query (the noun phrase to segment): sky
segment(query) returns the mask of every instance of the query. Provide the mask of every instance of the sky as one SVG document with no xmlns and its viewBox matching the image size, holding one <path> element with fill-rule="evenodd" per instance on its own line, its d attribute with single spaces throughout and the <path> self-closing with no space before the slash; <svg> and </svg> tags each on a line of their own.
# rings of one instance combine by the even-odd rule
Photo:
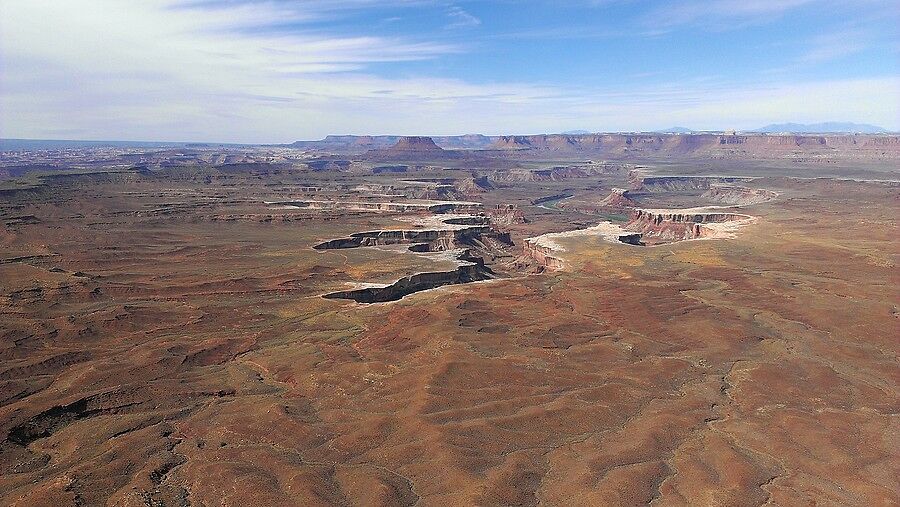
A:
<svg viewBox="0 0 900 507">
<path fill-rule="evenodd" d="M 0 0 L 0 138 L 278 143 L 337 134 L 379 135 L 533 134 L 569 131 L 640 131 L 682 126 L 700 130 L 749 129 L 780 122 L 853 121 L 900 131 L 900 3 L 895 0 L 308 0 Z"/>
</svg>

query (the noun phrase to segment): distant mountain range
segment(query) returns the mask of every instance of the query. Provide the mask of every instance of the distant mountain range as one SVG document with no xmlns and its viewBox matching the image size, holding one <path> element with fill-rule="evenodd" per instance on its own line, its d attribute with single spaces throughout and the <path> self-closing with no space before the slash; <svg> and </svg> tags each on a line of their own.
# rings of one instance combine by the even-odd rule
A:
<svg viewBox="0 0 900 507">
<path fill-rule="evenodd" d="M 750 131 L 756 133 L 780 133 L 784 132 L 799 133 L 861 133 L 872 134 L 889 132 L 885 128 L 869 124 L 860 124 L 849 122 L 824 122 L 811 124 L 788 123 L 772 124 Z"/>
<path fill-rule="evenodd" d="M 691 133 L 696 131 L 689 128 L 676 126 L 671 128 L 663 129 L 655 131 L 655 133 L 669 133 L 686 134 Z"/>
</svg>

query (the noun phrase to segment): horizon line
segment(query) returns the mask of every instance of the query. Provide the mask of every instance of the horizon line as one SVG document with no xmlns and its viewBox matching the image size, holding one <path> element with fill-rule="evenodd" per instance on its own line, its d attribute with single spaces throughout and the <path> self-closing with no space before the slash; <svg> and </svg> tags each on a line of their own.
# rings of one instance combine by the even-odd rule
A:
<svg viewBox="0 0 900 507">
<path fill-rule="evenodd" d="M 727 129 L 723 130 L 691 130 L 687 132 L 677 132 L 661 129 L 659 130 L 625 131 L 588 131 L 575 133 L 569 132 L 548 132 L 525 134 L 483 134 L 479 133 L 457 134 L 328 134 L 318 139 L 299 139 L 288 142 L 252 142 L 230 141 L 194 141 L 188 140 L 176 141 L 119 139 L 70 139 L 2 137 L 0 142 L 46 142 L 69 143 L 102 143 L 162 145 L 214 145 L 231 146 L 286 147 L 297 142 L 321 142 L 330 137 L 371 137 L 375 138 L 398 137 L 459 138 L 469 136 L 500 137 L 525 137 L 562 135 L 566 136 L 647 134 L 664 135 L 756 135 L 767 136 L 790 135 L 900 135 L 900 131 L 887 130 L 876 132 L 842 131 L 801 132 L 797 131 L 763 132 L 752 130 Z"/>
</svg>

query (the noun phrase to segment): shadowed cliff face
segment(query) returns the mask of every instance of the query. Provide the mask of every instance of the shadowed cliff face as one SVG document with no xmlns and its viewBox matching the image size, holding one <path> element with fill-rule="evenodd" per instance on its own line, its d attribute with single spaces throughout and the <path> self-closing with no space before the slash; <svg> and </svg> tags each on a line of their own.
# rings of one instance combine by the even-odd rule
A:
<svg viewBox="0 0 900 507">
<path fill-rule="evenodd" d="M 540 266 L 554 270 L 563 269 L 565 264 L 556 251 L 552 248 L 538 243 L 538 242 L 528 239 L 523 242 L 523 254 L 535 260 Z"/>
<path fill-rule="evenodd" d="M 369 287 L 355 290 L 341 291 L 326 294 L 322 297 L 330 299 L 350 299 L 360 303 L 376 303 L 396 301 L 410 294 L 440 287 L 446 285 L 463 284 L 495 278 L 493 271 L 486 267 L 482 258 L 472 256 L 467 249 L 457 259 L 465 263 L 454 270 L 419 273 L 402 278 L 385 287 Z"/>
</svg>

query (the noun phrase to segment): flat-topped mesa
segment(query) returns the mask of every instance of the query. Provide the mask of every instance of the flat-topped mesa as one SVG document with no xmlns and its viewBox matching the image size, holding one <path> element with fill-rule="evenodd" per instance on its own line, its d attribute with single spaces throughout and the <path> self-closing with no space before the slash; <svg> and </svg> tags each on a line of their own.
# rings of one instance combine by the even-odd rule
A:
<svg viewBox="0 0 900 507">
<path fill-rule="evenodd" d="M 397 152 L 443 152 L 444 150 L 436 145 L 431 137 L 419 136 L 407 136 L 405 137 L 401 137 L 394 146 L 388 148 L 388 151 Z"/>
<path fill-rule="evenodd" d="M 722 184 L 731 184 L 751 181 L 753 178 L 743 177 L 717 176 L 647 176 L 635 171 L 628 175 L 635 191 L 654 193 L 679 191 L 702 190 L 709 190 L 713 185 Z"/>
<path fill-rule="evenodd" d="M 432 138 L 419 136 L 402 137 L 393 145 L 387 148 L 370 150 L 365 154 L 364 158 L 369 161 L 384 162 L 413 162 L 420 164 L 436 160 L 460 160 L 473 156 L 469 153 L 454 149 L 445 150 L 437 145 Z"/>
<path fill-rule="evenodd" d="M 633 241 L 625 241 L 633 244 L 638 240 L 643 244 L 654 244 L 672 242 L 705 237 L 729 237 L 730 229 L 717 226 L 721 224 L 743 224 L 752 221 L 753 217 L 737 213 L 711 212 L 696 210 L 651 210 L 637 209 L 632 212 L 631 219 L 622 229 L 641 235 L 639 238 L 629 238 Z"/>
</svg>

